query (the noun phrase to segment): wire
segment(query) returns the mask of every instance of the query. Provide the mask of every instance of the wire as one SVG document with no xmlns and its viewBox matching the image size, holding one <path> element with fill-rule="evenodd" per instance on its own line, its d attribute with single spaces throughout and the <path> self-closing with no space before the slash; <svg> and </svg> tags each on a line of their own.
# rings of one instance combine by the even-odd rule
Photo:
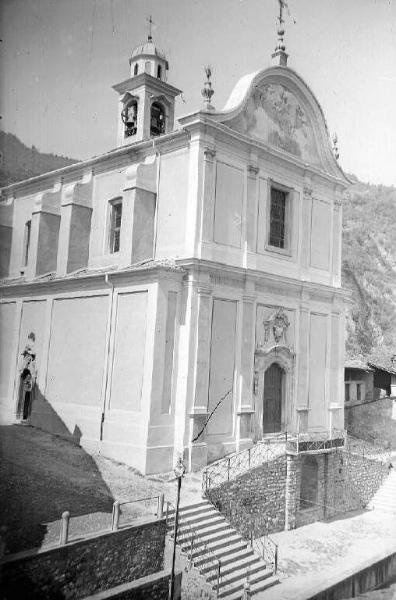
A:
<svg viewBox="0 0 396 600">
<path fill-rule="evenodd" d="M 233 388 L 232 386 L 226 393 L 224 396 L 222 396 L 218 402 L 209 415 L 205 422 L 205 423 L 199 433 L 193 438 L 191 443 L 194 443 L 202 434 L 207 426 L 209 422 L 209 421 L 220 404 L 231 392 L 232 392 Z"/>
</svg>

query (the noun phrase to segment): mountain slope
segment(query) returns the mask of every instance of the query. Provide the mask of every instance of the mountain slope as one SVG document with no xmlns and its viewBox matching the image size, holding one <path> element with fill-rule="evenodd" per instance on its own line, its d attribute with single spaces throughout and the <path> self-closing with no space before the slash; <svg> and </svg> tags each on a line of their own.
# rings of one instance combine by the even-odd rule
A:
<svg viewBox="0 0 396 600">
<path fill-rule="evenodd" d="M 343 264 L 342 268 L 343 286 L 352 291 L 352 302 L 347 319 L 347 351 L 349 355 L 368 354 L 379 349 L 391 352 L 396 346 L 396 188 L 366 184 L 357 181 L 350 190 L 350 198 L 344 203 L 343 220 Z"/>
<path fill-rule="evenodd" d="M 0 172 L 0 187 L 25 179 L 64 167 L 78 162 L 78 160 L 52 154 L 40 153 L 33 145 L 30 149 L 22 143 L 15 135 L 8 133 L 0 132 L 0 149 L 2 156 Z"/>
</svg>

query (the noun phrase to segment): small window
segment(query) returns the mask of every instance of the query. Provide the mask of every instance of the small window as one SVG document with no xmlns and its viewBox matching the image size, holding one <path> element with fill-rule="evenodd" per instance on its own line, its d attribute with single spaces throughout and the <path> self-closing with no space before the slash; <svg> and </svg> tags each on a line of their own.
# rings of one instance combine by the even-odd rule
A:
<svg viewBox="0 0 396 600">
<path fill-rule="evenodd" d="M 120 248 L 120 236 L 121 232 L 122 212 L 122 203 L 121 198 L 111 202 L 110 209 L 110 234 L 109 239 L 110 253 L 115 253 L 119 252 Z"/>
<path fill-rule="evenodd" d="M 357 401 L 361 401 L 362 399 L 362 385 L 361 383 L 357 383 L 356 386 L 356 393 Z"/>
<path fill-rule="evenodd" d="M 269 227 L 269 245 L 281 249 L 285 249 L 286 245 L 286 222 L 287 194 L 285 191 L 274 188 L 271 188 L 270 220 Z"/>
<path fill-rule="evenodd" d="M 27 266 L 28 264 L 29 252 L 30 247 L 31 229 L 31 220 L 29 220 L 25 223 L 24 238 L 23 260 L 23 266 Z"/>
<path fill-rule="evenodd" d="M 347 383 L 345 385 L 345 402 L 349 402 L 350 400 L 350 385 L 351 384 Z"/>
<path fill-rule="evenodd" d="M 160 79 L 162 78 L 162 67 L 163 66 L 159 65 L 157 67 L 157 78 Z"/>
<path fill-rule="evenodd" d="M 136 63 L 134 67 L 134 75 L 135 77 L 138 73 L 138 64 Z"/>
<path fill-rule="evenodd" d="M 153 136 L 157 136 L 163 134 L 165 131 L 165 113 L 164 109 L 162 105 L 158 103 L 153 103 L 151 107 L 150 133 Z"/>
</svg>

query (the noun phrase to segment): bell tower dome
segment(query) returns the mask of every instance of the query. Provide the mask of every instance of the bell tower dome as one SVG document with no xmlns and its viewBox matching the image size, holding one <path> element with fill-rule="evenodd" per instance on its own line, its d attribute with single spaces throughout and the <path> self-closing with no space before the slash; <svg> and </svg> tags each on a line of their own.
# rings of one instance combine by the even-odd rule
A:
<svg viewBox="0 0 396 600">
<path fill-rule="evenodd" d="M 175 97 L 180 94 L 180 90 L 167 83 L 167 76 L 169 65 L 164 53 L 153 43 L 150 31 L 146 42 L 137 46 L 133 51 L 129 60 L 130 70 L 130 78 L 112 87 L 119 95 L 117 138 L 117 146 L 121 146 L 171 132 L 174 126 L 174 111 Z"/>
</svg>

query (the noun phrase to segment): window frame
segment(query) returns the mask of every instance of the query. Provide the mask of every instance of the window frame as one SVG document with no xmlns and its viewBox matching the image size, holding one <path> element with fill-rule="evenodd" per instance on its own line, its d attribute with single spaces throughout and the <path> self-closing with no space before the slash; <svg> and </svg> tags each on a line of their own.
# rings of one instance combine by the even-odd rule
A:
<svg viewBox="0 0 396 600">
<path fill-rule="evenodd" d="M 109 254 L 119 254 L 121 247 L 122 218 L 123 198 L 120 196 L 109 201 L 108 222 L 107 248 Z M 116 207 L 121 207 L 120 222 L 119 226 L 115 225 L 113 227 L 113 221 L 116 219 L 113 216 L 115 212 Z M 118 247 L 115 251 L 114 246 L 117 232 L 118 234 Z"/>
<path fill-rule="evenodd" d="M 268 200 L 267 204 L 266 233 L 266 239 L 265 248 L 267 251 L 276 253 L 287 256 L 291 256 L 292 252 L 292 200 L 294 193 L 293 189 L 277 182 L 272 180 L 268 180 L 267 195 Z M 272 190 L 279 191 L 285 194 L 285 207 L 284 230 L 284 247 L 280 247 L 270 244 L 271 234 L 271 219 L 272 197 Z"/>
</svg>

